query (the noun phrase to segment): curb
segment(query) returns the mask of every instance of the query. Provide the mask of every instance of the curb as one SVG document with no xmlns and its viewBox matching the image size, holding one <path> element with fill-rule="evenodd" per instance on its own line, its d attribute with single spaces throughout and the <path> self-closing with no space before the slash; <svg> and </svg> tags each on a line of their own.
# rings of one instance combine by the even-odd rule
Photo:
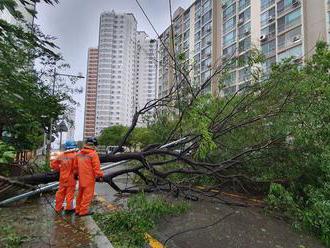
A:
<svg viewBox="0 0 330 248">
<path fill-rule="evenodd" d="M 103 248 L 114 248 L 111 243 L 108 239 L 100 229 L 91 216 L 88 216 L 84 217 L 84 222 L 90 234 L 93 235 L 93 241 L 96 246 L 96 247 Z"/>
</svg>

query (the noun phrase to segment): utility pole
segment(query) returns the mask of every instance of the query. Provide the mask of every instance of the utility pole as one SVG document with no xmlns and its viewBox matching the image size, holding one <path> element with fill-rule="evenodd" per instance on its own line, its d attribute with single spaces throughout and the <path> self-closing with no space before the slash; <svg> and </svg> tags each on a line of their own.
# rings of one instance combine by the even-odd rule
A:
<svg viewBox="0 0 330 248">
<path fill-rule="evenodd" d="M 52 117 L 50 120 L 49 127 L 49 129 L 47 145 L 46 150 L 46 163 L 50 161 L 50 156 L 52 139 L 53 137 L 52 138 L 53 131 L 52 133 L 54 120 Z M 81 75 L 75 75 L 67 74 L 57 73 L 56 68 L 54 70 L 52 86 L 52 95 L 56 94 L 55 93 L 56 80 L 57 76 L 72 77 L 81 79 L 85 77 Z"/>
</svg>

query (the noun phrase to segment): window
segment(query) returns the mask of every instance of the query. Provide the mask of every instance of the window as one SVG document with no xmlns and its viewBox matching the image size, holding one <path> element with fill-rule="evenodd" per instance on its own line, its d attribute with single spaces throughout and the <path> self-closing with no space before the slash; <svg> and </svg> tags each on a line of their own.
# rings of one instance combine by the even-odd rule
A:
<svg viewBox="0 0 330 248">
<path fill-rule="evenodd" d="M 250 0 L 240 0 L 239 3 L 239 11 L 240 11 L 249 6 L 250 4 Z"/>
<path fill-rule="evenodd" d="M 265 10 L 266 9 L 275 3 L 275 0 L 261 0 L 261 11 Z"/>
<path fill-rule="evenodd" d="M 236 24 L 236 18 L 235 16 L 231 18 L 225 22 L 224 22 L 223 26 L 223 30 L 225 30 L 222 32 L 226 33 L 234 28 Z"/>
<path fill-rule="evenodd" d="M 238 34 L 238 38 L 240 39 L 244 38 L 244 37 L 249 35 L 251 32 L 251 24 L 249 21 L 246 25 L 245 23 L 244 25 L 239 27 Z"/>
<path fill-rule="evenodd" d="M 225 86 L 229 86 L 235 84 L 236 82 L 236 71 L 232 71 L 234 72 L 227 73 L 224 78 L 223 82 Z"/>
<path fill-rule="evenodd" d="M 301 40 L 301 27 L 298 27 L 278 37 L 278 49 L 283 49 L 291 45 L 293 45 L 299 43 Z"/>
<path fill-rule="evenodd" d="M 251 77 L 251 68 L 249 67 L 248 67 L 241 69 L 239 72 L 239 82 L 241 82 L 249 80 Z"/>
<path fill-rule="evenodd" d="M 207 46 L 211 45 L 211 34 L 210 34 L 206 36 L 202 39 L 201 46 L 203 49 L 206 45 Z"/>
<path fill-rule="evenodd" d="M 201 32 L 200 31 L 196 33 L 195 34 L 195 41 L 199 41 L 201 38 Z"/>
<path fill-rule="evenodd" d="M 290 27 L 293 26 L 300 24 L 301 24 L 301 9 L 298 9 L 282 17 L 278 20 L 278 32 L 281 32 Z"/>
<path fill-rule="evenodd" d="M 223 41 L 223 46 L 226 46 L 232 43 L 236 40 L 236 30 L 234 30 L 224 36 Z"/>
<path fill-rule="evenodd" d="M 195 30 L 197 30 L 201 28 L 201 21 L 200 20 L 196 22 L 195 25 Z"/>
<path fill-rule="evenodd" d="M 235 12 L 236 14 L 236 3 L 235 3 L 231 5 L 224 10 L 223 15 L 224 19 L 227 19 L 234 15 Z"/>
<path fill-rule="evenodd" d="M 223 50 L 223 55 L 229 57 L 235 56 L 234 55 L 236 51 L 236 44 L 233 45 L 228 47 Z"/>
<path fill-rule="evenodd" d="M 266 43 L 262 44 L 261 48 L 262 52 L 265 56 L 270 56 L 274 54 L 275 53 L 276 43 L 275 39 Z"/>
<path fill-rule="evenodd" d="M 274 21 L 275 19 L 275 7 L 265 12 L 261 15 L 261 25 L 262 27 Z"/>
<path fill-rule="evenodd" d="M 251 37 L 249 37 L 239 42 L 239 53 L 245 52 L 246 51 L 250 49 L 251 45 Z"/>
<path fill-rule="evenodd" d="M 211 53 L 211 46 L 208 46 L 208 47 L 202 50 L 201 55 L 202 59 L 204 59 L 210 57 Z"/>
<path fill-rule="evenodd" d="M 205 60 L 201 63 L 201 71 L 203 71 L 207 70 L 211 68 L 211 59 L 209 58 Z"/>
<path fill-rule="evenodd" d="M 203 7 L 203 13 L 205 13 L 211 9 L 211 0 L 208 0 L 204 2 Z"/>
<path fill-rule="evenodd" d="M 277 3 L 277 10 L 278 14 L 279 14 L 293 7 L 295 7 L 299 6 L 299 0 L 298 1 L 296 0 L 282 0 Z M 295 1 L 295 5 L 294 3 Z"/>
<path fill-rule="evenodd" d="M 275 23 L 272 24 L 261 30 L 261 35 L 267 36 L 268 41 L 269 40 L 275 37 L 276 33 L 275 27 Z"/>
<path fill-rule="evenodd" d="M 211 22 L 203 26 L 202 31 L 201 29 L 202 35 L 203 36 L 204 36 L 212 31 L 211 30 L 212 23 Z"/>
<path fill-rule="evenodd" d="M 279 55 L 278 57 L 279 61 L 280 61 L 287 58 L 291 57 L 295 57 L 300 58 L 302 55 L 302 47 L 300 44 L 299 46 L 292 48 L 280 54 Z"/>
<path fill-rule="evenodd" d="M 202 20 L 202 25 L 203 25 L 211 20 L 212 16 L 212 10 L 209 11 L 205 14 L 203 15 Z"/>
</svg>

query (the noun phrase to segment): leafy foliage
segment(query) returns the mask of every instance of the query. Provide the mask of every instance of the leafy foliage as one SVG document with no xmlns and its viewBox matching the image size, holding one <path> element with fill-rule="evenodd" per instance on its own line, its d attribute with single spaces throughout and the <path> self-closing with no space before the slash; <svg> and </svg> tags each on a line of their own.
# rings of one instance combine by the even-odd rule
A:
<svg viewBox="0 0 330 248">
<path fill-rule="evenodd" d="M 0 140 L 0 164 L 7 164 L 13 162 L 16 155 L 16 151 L 15 151 L 14 147 L 10 146 L 6 144 Z"/>
<path fill-rule="evenodd" d="M 94 217 L 97 223 L 101 228 L 102 230 L 117 247 L 143 247 L 146 243 L 145 234 L 155 227 L 157 221 L 162 217 L 166 215 L 172 215 L 184 213 L 188 207 L 186 203 L 178 203 L 174 204 L 166 201 L 159 197 L 148 198 L 143 194 L 132 196 L 128 201 L 128 209 L 127 209 L 106 214 L 99 214 Z"/>
<path fill-rule="evenodd" d="M 123 137 L 126 132 L 127 132 L 128 128 L 124 126 L 120 125 L 115 125 L 117 126 L 114 126 L 107 128 L 104 129 L 101 134 L 98 138 L 98 142 L 102 145 L 106 146 L 113 145 L 117 145 Z"/>
<path fill-rule="evenodd" d="M 65 111 L 70 105 L 75 104 L 71 96 L 73 92 L 80 91 L 67 84 L 62 82 L 59 78 L 53 93 L 52 83 L 55 67 L 60 68 L 68 67 L 64 64 L 61 64 L 62 58 L 56 52 L 56 47 L 53 42 L 54 38 L 45 35 L 39 31 L 37 26 L 33 26 L 33 31 L 25 29 L 19 26 L 12 25 L 3 20 L 0 20 L 0 85 L 1 89 L 0 98 L 0 138 L 13 145 L 17 150 L 34 149 L 38 147 L 42 142 L 42 134 L 49 131 L 49 122 L 51 118 L 57 120 L 59 116 L 63 115 Z M 20 19 L 19 14 L 12 13 L 16 6 L 15 1 L 1 1 L 0 8 L 9 10 L 16 18 Z M 2 137 L 3 131 L 10 135 L 6 137 Z M 55 127 L 53 132 L 57 133 Z M 34 67 L 35 63 L 39 65 Z"/>
</svg>

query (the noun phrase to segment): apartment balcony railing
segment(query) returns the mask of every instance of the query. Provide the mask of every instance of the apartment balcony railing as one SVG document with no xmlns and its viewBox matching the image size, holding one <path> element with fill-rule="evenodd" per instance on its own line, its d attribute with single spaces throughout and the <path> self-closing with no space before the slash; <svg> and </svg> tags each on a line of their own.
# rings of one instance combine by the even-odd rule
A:
<svg viewBox="0 0 330 248">
<path fill-rule="evenodd" d="M 297 18 L 291 22 L 289 23 L 278 24 L 278 33 L 281 33 L 296 26 L 301 25 L 301 18 L 299 15 L 299 18 Z"/>
</svg>

